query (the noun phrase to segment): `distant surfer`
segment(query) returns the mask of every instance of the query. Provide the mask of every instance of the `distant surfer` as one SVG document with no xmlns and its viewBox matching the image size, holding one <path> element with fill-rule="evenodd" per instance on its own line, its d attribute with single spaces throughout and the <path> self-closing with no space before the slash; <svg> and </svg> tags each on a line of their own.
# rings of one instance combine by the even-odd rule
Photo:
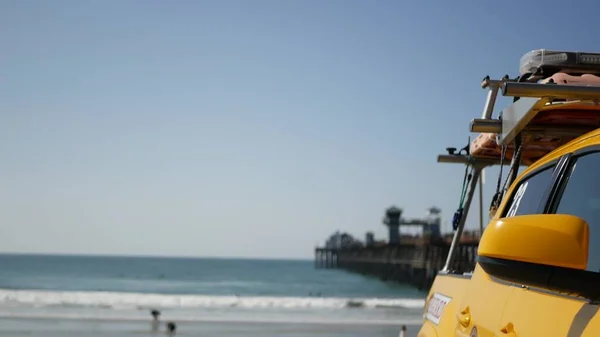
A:
<svg viewBox="0 0 600 337">
<path fill-rule="evenodd" d="M 346 307 L 351 308 L 361 308 L 365 306 L 364 302 L 356 300 L 348 300 L 346 304 Z"/>
<path fill-rule="evenodd" d="M 157 331 L 160 323 L 159 322 L 160 311 L 154 309 L 150 311 L 153 318 L 152 323 L 152 331 Z"/>
<path fill-rule="evenodd" d="M 176 332 L 176 326 L 174 322 L 168 322 L 167 325 L 167 329 L 166 334 L 169 336 L 174 336 Z"/>
<path fill-rule="evenodd" d="M 400 337 L 406 337 L 406 332 L 407 328 L 406 325 L 402 325 L 401 330 L 399 336 Z"/>
</svg>

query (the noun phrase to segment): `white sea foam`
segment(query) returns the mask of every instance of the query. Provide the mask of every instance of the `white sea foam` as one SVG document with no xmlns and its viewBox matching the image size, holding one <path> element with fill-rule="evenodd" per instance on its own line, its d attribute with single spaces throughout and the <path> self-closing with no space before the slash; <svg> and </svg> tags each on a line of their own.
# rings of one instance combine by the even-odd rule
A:
<svg viewBox="0 0 600 337">
<path fill-rule="evenodd" d="M 249 308 L 300 309 L 304 308 L 313 309 L 341 309 L 346 308 L 354 310 L 361 309 L 392 308 L 421 309 L 424 305 L 424 300 L 420 299 L 370 298 L 298 297 L 222 296 L 196 295 L 177 295 L 111 292 L 67 291 L 17 290 L 0 289 L 0 307 L 16 305 L 23 306 L 43 307 L 47 306 L 104 308 L 121 309 L 169 308 L 176 309 L 213 308 Z"/>
<path fill-rule="evenodd" d="M 265 324 L 311 324 L 334 325 L 377 325 L 400 326 L 403 324 L 410 325 L 420 325 L 423 319 L 412 317 L 400 317 L 392 319 L 387 319 L 359 318 L 353 317 L 349 319 L 341 317 L 334 318 L 313 316 L 309 317 L 287 316 L 278 316 L 246 317 L 235 315 L 223 317 L 194 315 L 194 316 L 179 315 L 175 316 L 170 316 L 168 320 L 173 320 L 178 322 L 195 323 L 242 323 Z M 5 318 L 39 320 L 79 320 L 109 322 L 148 322 L 148 317 L 142 316 L 137 317 L 117 315 L 101 315 L 81 313 L 54 313 L 4 312 L 0 309 L 0 318 Z"/>
</svg>

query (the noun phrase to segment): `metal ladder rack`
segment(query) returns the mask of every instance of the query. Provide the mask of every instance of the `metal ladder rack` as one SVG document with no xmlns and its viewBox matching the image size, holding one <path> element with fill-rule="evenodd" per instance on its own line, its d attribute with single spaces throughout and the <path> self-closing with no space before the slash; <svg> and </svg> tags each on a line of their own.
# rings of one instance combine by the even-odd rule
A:
<svg viewBox="0 0 600 337">
<path fill-rule="evenodd" d="M 512 143 L 521 143 L 519 135 L 530 133 L 550 135 L 568 135 L 574 137 L 582 135 L 595 128 L 583 126 L 557 125 L 550 127 L 529 125 L 540 111 L 559 100 L 567 100 L 574 101 L 579 105 L 600 106 L 600 87 L 590 86 L 545 84 L 521 82 L 510 79 L 506 76 L 499 80 L 492 80 L 486 75 L 481 84 L 482 88 L 489 90 L 481 118 L 473 119 L 470 123 L 470 131 L 476 133 L 497 133 L 497 143 L 501 146 L 507 146 Z M 454 148 L 447 148 L 447 154 L 438 155 L 437 162 L 472 165 L 474 170 L 466 197 L 463 213 L 458 224 L 443 271 L 448 272 L 455 256 L 477 185 L 481 183 L 480 178 L 482 170 L 488 166 L 509 164 L 505 158 L 481 158 L 471 157 L 467 150 L 467 155 L 456 154 Z M 507 97 L 517 97 L 513 103 L 502 110 L 498 118 L 492 118 L 498 92 Z M 512 168 L 521 165 L 520 159 L 515 156 L 510 162 Z M 563 104 L 566 108 L 569 103 L 560 102 L 556 104 Z M 509 180 L 508 187 L 513 182 Z M 515 176 L 510 180 L 514 180 Z"/>
<path fill-rule="evenodd" d="M 505 78 L 501 80 L 490 80 L 486 78 L 484 82 L 488 81 L 490 89 L 482 118 L 472 120 L 470 124 L 470 131 L 480 133 L 498 133 L 498 144 L 502 146 L 508 145 L 523 131 L 527 132 L 530 127 L 529 123 L 535 118 L 537 114 L 550 104 L 565 104 L 565 109 L 569 103 L 555 103 L 556 100 L 569 100 L 580 105 L 600 106 L 600 87 L 595 86 L 545 84 L 518 82 Z M 492 119 L 492 113 L 499 89 L 501 89 L 502 95 L 508 97 L 519 97 L 516 101 L 501 111 L 501 119 Z M 590 128 L 585 126 L 577 127 L 557 125 L 553 130 L 544 130 L 549 134 L 554 132 L 573 135 L 582 135 L 590 131 Z"/>
</svg>

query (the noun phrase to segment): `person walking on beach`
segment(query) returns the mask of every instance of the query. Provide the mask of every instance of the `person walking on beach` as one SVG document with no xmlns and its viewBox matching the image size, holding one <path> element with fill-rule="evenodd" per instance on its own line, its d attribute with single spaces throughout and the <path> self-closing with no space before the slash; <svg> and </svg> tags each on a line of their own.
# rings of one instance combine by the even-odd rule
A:
<svg viewBox="0 0 600 337">
<path fill-rule="evenodd" d="M 160 311 L 154 309 L 150 311 L 153 318 L 152 323 L 152 331 L 157 331 L 160 323 L 159 321 Z"/>
<path fill-rule="evenodd" d="M 407 328 L 406 325 L 402 325 L 401 330 L 399 336 L 400 337 L 407 337 L 406 332 Z"/>
<path fill-rule="evenodd" d="M 168 322 L 167 324 L 167 328 L 166 335 L 170 337 L 175 336 L 176 330 L 176 326 L 174 322 Z"/>
</svg>

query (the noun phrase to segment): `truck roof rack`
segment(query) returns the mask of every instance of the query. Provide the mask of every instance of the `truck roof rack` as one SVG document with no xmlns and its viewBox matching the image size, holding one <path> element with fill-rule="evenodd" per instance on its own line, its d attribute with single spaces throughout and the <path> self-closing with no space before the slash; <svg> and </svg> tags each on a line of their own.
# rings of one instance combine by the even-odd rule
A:
<svg viewBox="0 0 600 337">
<path fill-rule="evenodd" d="M 536 147 L 537 155 L 524 158 L 523 164 L 527 165 L 569 141 L 600 127 L 600 77 L 595 75 L 600 75 L 600 53 L 573 52 L 538 49 L 524 54 L 520 60 L 520 75 L 512 80 L 508 75 L 498 80 L 494 80 L 487 76 L 481 81 L 481 87 L 489 90 L 481 118 L 471 119 L 469 132 L 495 135 L 495 144 L 498 148 L 509 147 L 507 158 L 511 157 L 516 148 L 514 142 L 518 136 L 527 153 L 529 147 Z M 494 165 L 503 162 L 500 158 L 500 151 L 477 151 L 476 147 L 482 142 L 481 135 L 471 145 L 469 162 L 477 161 L 483 165 Z M 513 103 L 499 112 L 496 117 L 493 114 L 499 92 L 506 97 L 513 97 Z M 455 163 L 467 163 L 467 157 L 461 158 L 449 154 L 438 156 L 438 162 Z"/>
<path fill-rule="evenodd" d="M 498 134 L 498 144 L 506 146 L 512 142 L 519 133 L 529 131 L 535 133 L 570 135 L 575 138 L 596 129 L 597 125 L 572 124 L 567 120 L 563 123 L 554 123 L 550 125 L 529 125 L 538 113 L 546 111 L 569 110 L 582 110 L 593 111 L 597 109 L 596 113 L 600 116 L 600 86 L 578 85 L 566 85 L 510 82 L 506 81 L 495 81 L 494 88 L 490 90 L 483 115 L 480 119 L 473 119 L 470 124 L 470 132 L 493 133 Z M 502 110 L 500 118 L 496 119 L 492 118 L 492 111 L 496 96 L 500 87 L 503 96 L 519 98 L 510 105 Z"/>
<path fill-rule="evenodd" d="M 505 185 L 505 190 L 516 178 L 518 166 L 531 164 L 548 153 L 574 139 L 600 127 L 600 78 L 594 75 L 600 75 L 600 54 L 557 51 L 542 49 L 530 51 L 520 59 L 520 75 L 512 80 L 508 75 L 496 81 L 486 76 L 481 83 L 481 88 L 489 89 L 481 118 L 471 119 L 469 132 L 480 133 L 475 140 L 457 153 L 455 148 L 447 148 L 447 153 L 438 155 L 437 162 L 463 164 L 472 168 L 467 185 L 463 184 L 463 194 L 466 198 L 461 203 L 453 221 L 456 232 L 443 270 L 448 271 L 458 244 L 481 172 L 486 166 L 510 164 L 510 170 Z M 492 116 L 499 91 L 506 97 L 513 97 L 513 103 L 499 112 L 497 117 Z M 505 193 L 498 188 L 492 204 L 497 206 Z M 480 203 L 480 215 L 483 210 Z M 498 185 L 502 175 L 501 170 Z"/>
</svg>

